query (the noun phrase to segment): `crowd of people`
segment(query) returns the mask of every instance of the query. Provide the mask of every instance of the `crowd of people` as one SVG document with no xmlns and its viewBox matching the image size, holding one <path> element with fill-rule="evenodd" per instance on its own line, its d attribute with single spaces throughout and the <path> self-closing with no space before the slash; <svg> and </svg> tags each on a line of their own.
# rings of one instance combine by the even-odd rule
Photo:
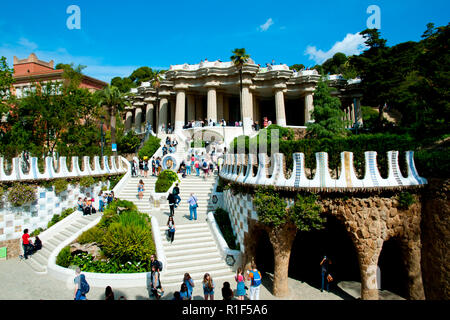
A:
<svg viewBox="0 0 450 320">
<path fill-rule="evenodd" d="M 88 192 L 84 198 L 79 197 L 77 201 L 77 210 L 83 213 L 83 215 L 87 215 L 96 214 L 97 210 L 94 206 L 95 198 L 91 197 Z M 98 195 L 99 201 L 98 212 L 103 212 L 107 205 L 112 202 L 115 198 L 114 191 L 106 192 L 100 191 Z"/>
</svg>

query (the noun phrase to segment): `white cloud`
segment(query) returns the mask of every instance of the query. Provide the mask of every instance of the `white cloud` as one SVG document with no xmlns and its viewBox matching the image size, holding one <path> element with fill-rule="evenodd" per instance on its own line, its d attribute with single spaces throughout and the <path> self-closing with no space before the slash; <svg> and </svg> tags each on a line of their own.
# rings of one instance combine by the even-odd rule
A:
<svg viewBox="0 0 450 320">
<path fill-rule="evenodd" d="M 269 18 L 265 23 L 259 26 L 259 30 L 262 32 L 267 31 L 274 23 L 272 19 L 273 18 Z"/>
<path fill-rule="evenodd" d="M 319 64 L 323 63 L 323 62 L 332 57 L 336 53 L 341 52 L 347 55 L 358 55 L 368 47 L 364 44 L 365 40 L 363 36 L 358 33 L 352 34 L 348 33 L 345 38 L 341 41 L 336 42 L 331 49 L 325 52 L 322 50 L 318 49 L 314 46 L 307 46 L 305 51 L 305 55 L 309 55 L 309 59 L 314 61 Z"/>
</svg>

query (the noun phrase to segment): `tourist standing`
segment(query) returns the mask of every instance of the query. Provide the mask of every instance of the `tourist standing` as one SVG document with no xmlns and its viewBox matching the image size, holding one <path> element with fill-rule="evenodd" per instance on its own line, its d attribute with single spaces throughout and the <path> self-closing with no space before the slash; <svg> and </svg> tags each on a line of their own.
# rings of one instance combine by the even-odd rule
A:
<svg viewBox="0 0 450 320">
<path fill-rule="evenodd" d="M 143 198 L 144 187 L 144 183 L 142 179 L 139 181 L 138 188 L 138 196 L 139 200 L 142 200 Z"/>
<path fill-rule="evenodd" d="M 176 198 L 174 193 L 172 192 L 168 195 L 167 199 L 169 203 L 170 213 L 170 217 L 173 217 L 174 215 L 174 210 L 176 203 Z"/>
<path fill-rule="evenodd" d="M 215 287 L 214 282 L 209 273 L 205 273 L 203 280 L 203 285 L 204 299 L 207 300 L 214 300 L 214 289 Z"/>
<path fill-rule="evenodd" d="M 162 271 L 162 269 L 161 262 L 157 260 L 154 254 L 152 254 L 151 257 L 151 267 L 155 266 L 156 267 L 158 271 Z"/>
<path fill-rule="evenodd" d="M 33 248 L 32 242 L 30 239 L 30 235 L 28 234 L 29 230 L 28 229 L 24 229 L 22 237 L 22 244 L 24 255 L 23 255 L 25 259 L 28 259 L 28 254 L 29 256 L 32 252 L 32 248 Z"/>
<path fill-rule="evenodd" d="M 237 283 L 236 295 L 238 300 L 244 300 L 244 296 L 246 295 L 245 284 L 245 280 L 243 275 L 243 271 L 241 267 L 239 267 L 236 274 L 235 279 Z"/>
<path fill-rule="evenodd" d="M 175 196 L 176 201 L 175 208 L 176 208 L 181 201 L 181 197 L 179 196 L 180 192 L 179 185 L 177 182 L 175 186 L 172 191 L 172 192 Z"/>
<path fill-rule="evenodd" d="M 193 194 L 195 193 L 191 193 L 190 198 L 188 199 L 190 215 L 189 221 L 190 219 L 191 221 L 194 215 L 194 220 L 197 220 L 197 210 L 198 206 L 197 197 Z"/>
<path fill-rule="evenodd" d="M 89 291 L 89 285 L 86 280 L 84 274 L 81 274 L 81 270 L 80 267 L 77 267 L 75 273 L 76 275 L 74 279 L 75 287 L 74 296 L 74 300 L 87 300 L 86 295 Z"/>
<path fill-rule="evenodd" d="M 152 164 L 152 176 L 155 176 L 156 168 L 156 164 L 155 159 L 156 158 L 152 157 L 151 166 Z"/>
<path fill-rule="evenodd" d="M 144 159 L 144 164 L 143 162 L 144 170 L 144 177 L 147 177 L 148 175 L 149 168 L 148 161 L 147 159 Z"/>
<path fill-rule="evenodd" d="M 151 277 L 151 291 L 152 293 L 158 301 L 160 299 L 163 293 L 163 292 L 160 279 L 160 274 L 156 266 L 152 266 Z"/>
<path fill-rule="evenodd" d="M 325 284 L 326 282 L 326 289 L 329 293 L 329 283 L 327 277 L 328 279 L 329 271 L 329 266 L 331 263 L 331 261 L 325 255 L 320 264 L 321 268 L 321 292 L 323 292 Z"/>
<path fill-rule="evenodd" d="M 195 286 L 194 281 L 191 277 L 189 273 L 185 273 L 184 275 L 183 282 L 187 287 L 189 293 L 190 294 L 188 295 L 192 297 L 193 289 Z"/>
<path fill-rule="evenodd" d="M 195 162 L 196 176 L 200 176 L 200 167 L 199 162 L 197 159 Z"/>
<path fill-rule="evenodd" d="M 233 292 L 228 281 L 227 281 L 223 283 L 222 292 L 223 301 L 224 300 L 232 300 L 233 296 Z"/>
<path fill-rule="evenodd" d="M 250 300 L 259 300 L 260 292 L 260 287 L 262 278 L 261 274 L 257 269 L 256 264 L 252 263 L 252 270 L 247 271 L 247 280 L 251 280 L 250 291 Z"/>
<path fill-rule="evenodd" d="M 187 159 L 186 170 L 186 175 L 191 175 L 191 163 L 189 155 Z"/>
<path fill-rule="evenodd" d="M 169 239 L 170 243 L 173 243 L 174 239 L 175 229 L 175 225 L 174 221 L 173 216 L 169 216 L 167 224 L 168 230 L 168 241 Z"/>
</svg>

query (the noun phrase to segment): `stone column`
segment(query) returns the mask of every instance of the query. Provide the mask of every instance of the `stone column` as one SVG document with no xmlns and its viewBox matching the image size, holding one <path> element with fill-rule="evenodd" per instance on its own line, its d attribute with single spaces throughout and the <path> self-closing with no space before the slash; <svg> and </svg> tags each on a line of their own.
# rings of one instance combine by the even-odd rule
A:
<svg viewBox="0 0 450 320">
<path fill-rule="evenodd" d="M 188 94 L 187 97 L 187 113 L 188 121 L 194 120 L 196 119 L 195 114 L 195 96 L 191 94 Z"/>
<path fill-rule="evenodd" d="M 135 110 L 135 130 L 137 133 L 141 133 L 141 129 L 142 115 L 142 109 L 141 107 L 137 107 Z"/>
<path fill-rule="evenodd" d="M 153 117 L 154 107 L 153 103 L 148 103 L 146 109 L 146 114 L 145 119 L 146 117 L 146 122 L 150 122 L 151 126 L 152 126 L 152 130 L 154 130 L 154 121 Z"/>
<path fill-rule="evenodd" d="M 353 102 L 350 109 L 351 126 L 352 128 L 355 123 L 356 122 L 355 117 L 355 105 Z"/>
<path fill-rule="evenodd" d="M 355 246 L 358 256 L 359 264 L 360 268 L 361 282 L 361 299 L 366 300 L 377 300 L 379 299 L 377 283 L 377 269 L 379 256 L 381 252 L 383 242 L 382 238 L 374 239 L 369 238 L 368 233 L 364 235 L 364 233 L 367 230 L 361 231 L 365 238 L 360 238 L 356 244 L 355 242 Z"/>
<path fill-rule="evenodd" d="M 126 114 L 125 124 L 125 128 L 127 131 L 131 129 L 132 125 L 132 121 L 133 115 L 131 111 L 127 111 Z"/>
<path fill-rule="evenodd" d="M 404 263 L 408 276 L 408 291 L 409 299 L 414 300 L 425 300 L 425 296 L 422 278 L 421 261 L 421 250 L 420 231 L 419 229 L 415 235 L 415 239 L 401 239 L 401 246 Z"/>
<path fill-rule="evenodd" d="M 282 89 L 278 89 L 275 93 L 275 98 L 276 118 L 276 123 L 277 125 L 285 127 L 286 125 L 285 103 L 284 100 L 284 93 Z"/>
<path fill-rule="evenodd" d="M 195 120 L 197 121 L 200 120 L 203 120 L 203 101 L 202 96 L 197 96 L 196 99 Z"/>
<path fill-rule="evenodd" d="M 224 95 L 223 98 L 223 117 L 226 122 L 226 125 L 229 126 L 228 122 L 229 120 L 229 97 Z"/>
<path fill-rule="evenodd" d="M 220 122 L 224 117 L 224 104 L 223 93 L 217 93 L 217 121 Z"/>
<path fill-rule="evenodd" d="M 175 116 L 175 104 L 176 106 L 175 100 L 171 99 L 169 103 L 170 111 L 170 120 L 167 121 L 170 122 L 172 127 L 172 130 L 174 130 Z"/>
<path fill-rule="evenodd" d="M 252 127 L 252 118 L 251 120 L 252 112 L 252 101 L 250 95 L 249 88 L 246 86 L 244 86 L 242 92 L 242 108 L 241 113 L 242 121 L 243 125 L 244 135 L 248 135 L 251 133 Z"/>
<path fill-rule="evenodd" d="M 314 109 L 313 102 L 313 96 L 312 92 L 307 92 L 307 93 L 305 96 L 305 106 L 304 110 L 305 114 L 304 119 L 305 117 L 305 125 L 313 120 L 312 117 L 312 113 Z"/>
<path fill-rule="evenodd" d="M 180 90 L 176 92 L 176 100 L 175 121 L 175 131 L 180 131 L 182 130 L 184 125 L 185 125 L 185 105 L 186 97 L 185 92 L 184 90 Z"/>
<path fill-rule="evenodd" d="M 164 124 L 165 128 L 166 131 L 167 129 L 167 123 L 168 103 L 168 99 L 164 97 L 163 96 L 160 100 L 159 113 L 158 129 L 158 133 L 162 133 L 162 124 Z"/>
<path fill-rule="evenodd" d="M 255 94 L 252 94 L 253 102 L 252 100 L 253 110 L 253 120 L 255 123 L 257 120 L 260 125 L 259 121 L 258 104 L 258 102 Z"/>
<path fill-rule="evenodd" d="M 207 93 L 207 118 L 209 122 L 210 118 L 213 122 L 217 122 L 217 105 L 216 88 L 214 87 L 209 87 Z"/>
<path fill-rule="evenodd" d="M 360 97 L 356 97 L 358 98 L 355 98 L 355 116 L 356 122 L 360 123 L 359 124 L 359 126 L 362 126 L 363 124 L 362 112 L 361 110 Z"/>
</svg>

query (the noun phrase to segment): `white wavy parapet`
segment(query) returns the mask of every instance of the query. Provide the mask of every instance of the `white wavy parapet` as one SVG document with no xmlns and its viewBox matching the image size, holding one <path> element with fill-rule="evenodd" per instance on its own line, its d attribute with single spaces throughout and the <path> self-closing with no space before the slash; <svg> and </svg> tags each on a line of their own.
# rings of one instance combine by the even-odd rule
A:
<svg viewBox="0 0 450 320">
<path fill-rule="evenodd" d="M 254 154 L 226 154 L 220 176 L 225 179 L 240 183 L 254 185 L 270 185 L 289 188 L 310 188 L 329 191 L 346 189 L 373 188 L 399 188 L 411 186 L 418 186 L 427 184 L 427 180 L 419 176 L 414 163 L 414 151 L 406 151 L 407 177 L 402 176 L 398 161 L 399 151 L 388 151 L 388 177 L 384 180 L 379 173 L 376 158 L 378 154 L 374 151 L 365 151 L 365 175 L 363 179 L 358 179 L 355 172 L 352 152 L 340 152 L 341 164 L 339 178 L 335 179 L 331 177 L 328 162 L 328 152 L 316 152 L 316 170 L 313 179 L 307 179 L 305 172 L 304 153 L 293 153 L 293 169 L 290 177 L 286 177 L 284 173 L 284 155 L 280 153 L 273 154 L 270 160 L 265 153 L 259 153 L 257 161 Z M 253 167 L 256 163 L 258 171 L 254 174 Z"/>
<path fill-rule="evenodd" d="M 84 167 L 82 171 L 79 165 L 79 157 L 73 156 L 70 169 L 67 164 L 66 157 L 60 157 L 58 161 L 58 169 L 56 170 L 54 165 L 54 161 L 52 157 L 46 157 L 44 161 L 44 171 L 40 172 L 38 165 L 38 158 L 34 157 L 31 157 L 29 163 L 30 168 L 26 173 L 23 169 L 23 161 L 19 158 L 12 158 L 11 167 L 9 174 L 6 173 L 4 164 L 5 164 L 3 157 L 0 157 L 0 181 L 4 182 L 9 181 L 41 180 L 45 180 L 59 178 L 68 178 L 86 176 L 97 175 L 114 174 L 127 172 L 128 168 L 126 159 L 122 157 L 112 156 L 110 157 L 104 156 L 101 162 L 99 155 L 94 157 L 92 162 L 88 156 L 83 156 L 83 161 Z"/>
</svg>

